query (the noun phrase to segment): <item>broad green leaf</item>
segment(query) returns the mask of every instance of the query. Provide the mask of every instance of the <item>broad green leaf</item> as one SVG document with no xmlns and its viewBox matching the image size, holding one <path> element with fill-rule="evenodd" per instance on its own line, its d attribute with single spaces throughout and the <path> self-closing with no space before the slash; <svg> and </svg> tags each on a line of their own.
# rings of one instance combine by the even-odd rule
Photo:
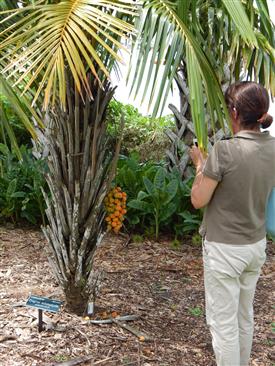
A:
<svg viewBox="0 0 275 366">
<path fill-rule="evenodd" d="M 148 194 L 143 191 L 140 191 L 138 194 L 137 198 L 138 200 L 142 200 L 147 197 L 148 197 Z"/>
<path fill-rule="evenodd" d="M 144 185 L 149 195 L 152 196 L 156 193 L 154 184 L 145 176 L 144 178 L 143 176 L 143 179 Z"/>
<path fill-rule="evenodd" d="M 161 222 L 163 222 L 170 218 L 175 212 L 177 207 L 176 203 L 172 202 L 170 202 L 162 211 L 159 220 Z"/>
<path fill-rule="evenodd" d="M 165 169 L 161 167 L 162 168 L 159 168 L 155 176 L 154 181 L 154 186 L 155 188 L 160 190 L 164 190 L 165 186 L 165 183 L 166 173 Z"/>
<path fill-rule="evenodd" d="M 168 197 L 167 198 L 163 203 L 164 205 L 168 203 L 174 198 L 177 193 L 178 187 L 178 182 L 177 180 L 173 180 L 169 182 L 166 188 L 166 192 L 168 193 Z"/>
<path fill-rule="evenodd" d="M 16 192 L 12 194 L 11 193 L 11 198 L 22 198 L 26 196 L 26 193 L 24 192 Z"/>
<path fill-rule="evenodd" d="M 198 225 L 194 224 L 185 224 L 181 229 L 181 233 L 184 234 L 184 233 L 193 232 L 198 229 Z"/>
<path fill-rule="evenodd" d="M 127 205 L 132 208 L 134 208 L 141 211 L 145 213 L 149 213 L 152 212 L 152 209 L 149 203 L 143 201 L 135 200 L 131 200 Z"/>
<path fill-rule="evenodd" d="M 186 223 L 193 224 L 198 224 L 198 226 L 201 222 L 202 221 L 198 219 L 196 215 L 192 215 L 189 211 L 186 211 L 182 213 L 177 214 L 180 216 L 184 218 L 184 222 Z"/>
<path fill-rule="evenodd" d="M 132 215 L 129 217 L 127 217 L 128 222 L 132 225 L 135 225 L 139 223 L 140 221 L 139 217 L 137 216 L 132 216 Z"/>
</svg>

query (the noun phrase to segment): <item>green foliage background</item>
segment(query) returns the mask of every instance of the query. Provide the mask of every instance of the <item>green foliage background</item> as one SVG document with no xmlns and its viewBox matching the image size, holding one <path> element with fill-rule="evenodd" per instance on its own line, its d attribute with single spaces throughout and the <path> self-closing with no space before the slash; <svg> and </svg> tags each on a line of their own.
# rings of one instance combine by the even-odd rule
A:
<svg viewBox="0 0 275 366">
<path fill-rule="evenodd" d="M 168 172 L 165 165 L 165 150 L 168 146 L 169 142 L 164 129 L 173 127 L 173 116 L 157 118 L 141 115 L 137 109 L 131 105 L 112 100 L 109 106 L 107 115 L 109 136 L 114 142 L 121 132 L 119 128 L 121 115 L 124 115 L 125 121 L 120 158 L 118 162 L 117 173 L 114 184 L 119 186 L 126 192 L 128 197 L 127 214 L 124 229 L 128 231 L 139 233 L 146 236 L 158 238 L 159 234 L 168 233 L 177 238 L 186 233 L 197 231 L 201 218 L 201 212 L 193 209 L 190 200 L 190 192 L 193 179 L 182 181 L 176 171 Z M 16 138 L 20 145 L 21 161 L 18 160 L 16 153 L 9 143 L 0 143 L 0 220 L 16 222 L 26 220 L 30 223 L 36 225 L 45 221 L 45 205 L 41 189 L 47 187 L 44 176 L 47 170 L 46 162 L 42 160 L 36 160 L 32 154 L 30 136 L 23 127 L 12 107 L 4 97 L 0 96 L 6 116 L 12 125 Z M 2 131 L 1 142 L 7 142 L 6 132 Z"/>
<path fill-rule="evenodd" d="M 188 179 L 183 181 L 177 171 L 168 172 L 165 166 L 164 162 L 159 163 L 150 161 L 144 162 L 140 162 L 136 154 L 133 154 L 129 157 L 121 157 L 118 163 L 118 170 L 116 178 L 116 185 L 118 185 L 127 193 L 128 199 L 127 207 L 128 211 L 126 217 L 128 227 L 146 236 L 152 236 L 158 239 L 160 233 L 170 233 L 176 237 L 180 237 L 187 233 L 197 231 L 202 219 L 202 211 L 193 209 L 190 199 L 191 188 L 194 177 Z"/>
<path fill-rule="evenodd" d="M 166 128 L 172 128 L 174 124 L 174 120 L 172 115 L 157 118 L 153 118 L 149 116 L 144 116 L 133 106 L 129 104 L 124 104 L 114 99 L 113 99 L 108 107 L 107 119 L 108 121 L 108 130 L 112 139 L 115 139 L 117 135 L 121 133 L 120 128 L 120 123 L 121 115 L 123 114 L 125 123 L 123 133 L 121 152 L 124 155 L 128 155 L 134 152 L 138 152 L 140 160 L 144 161 L 149 160 L 161 161 L 164 158 L 165 152 L 169 145 L 169 140 L 164 132 Z"/>
<path fill-rule="evenodd" d="M 32 155 L 31 149 L 29 149 L 25 146 L 21 144 L 20 151 L 23 159 L 19 161 L 14 151 L 10 151 L 6 145 L 0 143 L 0 221 L 8 221 L 17 222 L 23 219 L 33 224 L 45 223 L 45 205 L 41 189 L 47 190 L 46 182 L 44 177 L 47 167 L 44 160 L 36 160 Z"/>
</svg>

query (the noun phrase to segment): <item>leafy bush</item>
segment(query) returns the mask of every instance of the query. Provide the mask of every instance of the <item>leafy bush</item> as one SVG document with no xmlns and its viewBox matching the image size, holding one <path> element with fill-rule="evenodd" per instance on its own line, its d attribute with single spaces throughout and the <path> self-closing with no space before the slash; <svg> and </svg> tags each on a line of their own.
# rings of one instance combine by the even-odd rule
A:
<svg viewBox="0 0 275 366">
<path fill-rule="evenodd" d="M 175 215 L 173 215 L 173 229 L 176 237 L 180 237 L 185 234 L 195 232 L 197 232 L 202 220 L 203 215 L 203 211 L 194 209 L 191 203 L 191 190 L 194 179 L 194 175 L 182 181 L 180 174 L 176 168 L 175 168 L 170 174 L 170 179 L 177 179 L 178 183 L 178 189 L 175 198 L 176 203 L 177 201 L 177 207 Z"/>
<path fill-rule="evenodd" d="M 42 160 L 37 160 L 32 156 L 31 151 L 23 145 L 19 148 L 24 160 L 19 161 L 15 154 L 8 149 L 4 144 L 0 144 L 0 219 L 10 220 L 13 222 L 17 222 L 21 219 L 27 219 L 31 224 L 36 224 L 42 221 L 44 224 L 45 220 L 44 212 L 45 210 L 45 205 L 41 189 L 42 187 L 46 190 L 46 183 L 43 174 L 46 170 L 46 163 Z"/>
<path fill-rule="evenodd" d="M 136 199 L 131 200 L 128 204 L 128 206 L 135 209 L 140 211 L 141 215 L 146 215 L 155 228 L 155 236 L 157 240 L 159 236 L 159 227 L 161 223 L 167 222 L 172 216 L 176 210 L 177 206 L 173 199 L 177 192 L 178 186 L 178 182 L 175 178 L 171 180 L 167 179 L 167 175 L 165 169 L 161 166 L 157 171 L 153 180 L 150 180 L 147 176 L 143 177 L 143 183 L 146 191 L 140 191 L 138 194 Z"/>
<path fill-rule="evenodd" d="M 165 128 L 174 126 L 173 117 L 169 116 L 152 119 L 151 117 L 141 115 L 136 108 L 131 105 L 121 103 L 113 99 L 109 105 L 107 114 L 108 126 L 108 130 L 111 137 L 115 139 L 119 132 L 121 115 L 123 114 L 125 122 L 121 151 L 122 154 L 128 155 L 134 152 L 138 153 L 142 161 L 150 159 L 151 160 L 160 161 L 164 155 L 165 151 L 170 143 L 168 138 L 164 133 Z"/>
<path fill-rule="evenodd" d="M 140 191 L 142 191 L 144 188 L 143 178 L 146 177 L 150 179 L 155 176 L 157 169 L 162 165 L 157 163 L 148 161 L 146 162 L 139 162 L 139 158 L 137 154 L 132 153 L 129 157 L 121 155 L 119 161 L 118 160 L 117 172 L 115 180 L 115 184 L 121 187 L 123 191 L 127 192 L 127 200 L 128 202 L 134 199 L 136 199 Z M 127 206 L 127 213 L 126 218 L 130 227 L 134 227 L 135 225 L 139 224 L 142 219 L 140 213 L 135 209 Z"/>
<path fill-rule="evenodd" d="M 126 219 L 128 224 L 127 226 L 133 230 L 149 236 L 154 235 L 157 239 L 160 232 L 166 232 L 173 233 L 175 237 L 179 237 L 187 233 L 196 232 L 201 222 L 202 216 L 202 211 L 193 209 L 190 198 L 193 177 L 182 182 L 180 175 L 176 170 L 172 172 L 168 172 L 164 164 L 151 162 L 140 162 L 135 154 L 128 157 L 122 156 L 119 161 L 116 179 L 116 185 L 119 185 L 127 194 L 128 198 Z"/>
<path fill-rule="evenodd" d="M 136 198 L 138 194 L 144 187 L 143 178 L 146 177 L 150 178 L 154 177 L 159 167 L 164 165 L 161 163 L 157 163 L 152 161 L 140 162 L 139 154 L 135 153 L 131 153 L 129 157 L 122 155 L 120 157 L 117 166 L 117 172 L 115 180 L 117 185 L 127 192 L 128 200 Z"/>
</svg>

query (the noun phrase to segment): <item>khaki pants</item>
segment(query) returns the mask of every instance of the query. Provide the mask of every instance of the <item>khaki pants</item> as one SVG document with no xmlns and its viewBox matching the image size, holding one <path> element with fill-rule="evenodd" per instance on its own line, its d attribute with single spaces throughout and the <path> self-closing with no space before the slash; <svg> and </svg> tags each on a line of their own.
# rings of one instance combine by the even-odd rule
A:
<svg viewBox="0 0 275 366">
<path fill-rule="evenodd" d="M 256 243 L 248 245 L 233 245 L 204 241 L 203 246 L 204 273 L 205 289 L 206 311 L 206 319 L 209 326 L 212 337 L 212 342 L 218 366 L 248 366 L 252 345 L 254 320 L 253 317 L 253 301 L 257 281 L 259 277 L 261 268 L 265 261 L 266 257 L 265 251 L 266 245 L 266 238 Z"/>
</svg>

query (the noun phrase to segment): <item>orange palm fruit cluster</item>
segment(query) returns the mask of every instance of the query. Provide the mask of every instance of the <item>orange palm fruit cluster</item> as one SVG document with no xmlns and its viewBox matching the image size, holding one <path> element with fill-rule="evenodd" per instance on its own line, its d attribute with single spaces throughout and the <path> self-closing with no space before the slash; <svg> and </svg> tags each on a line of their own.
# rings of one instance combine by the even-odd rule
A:
<svg viewBox="0 0 275 366">
<path fill-rule="evenodd" d="M 121 228 L 122 227 L 122 223 L 124 219 L 124 215 L 127 213 L 126 206 L 127 194 L 121 191 L 123 190 L 119 187 L 114 187 L 108 194 L 104 200 L 105 208 L 107 215 L 105 219 L 107 223 L 107 230 L 109 231 L 113 231 L 117 234 Z"/>
</svg>

